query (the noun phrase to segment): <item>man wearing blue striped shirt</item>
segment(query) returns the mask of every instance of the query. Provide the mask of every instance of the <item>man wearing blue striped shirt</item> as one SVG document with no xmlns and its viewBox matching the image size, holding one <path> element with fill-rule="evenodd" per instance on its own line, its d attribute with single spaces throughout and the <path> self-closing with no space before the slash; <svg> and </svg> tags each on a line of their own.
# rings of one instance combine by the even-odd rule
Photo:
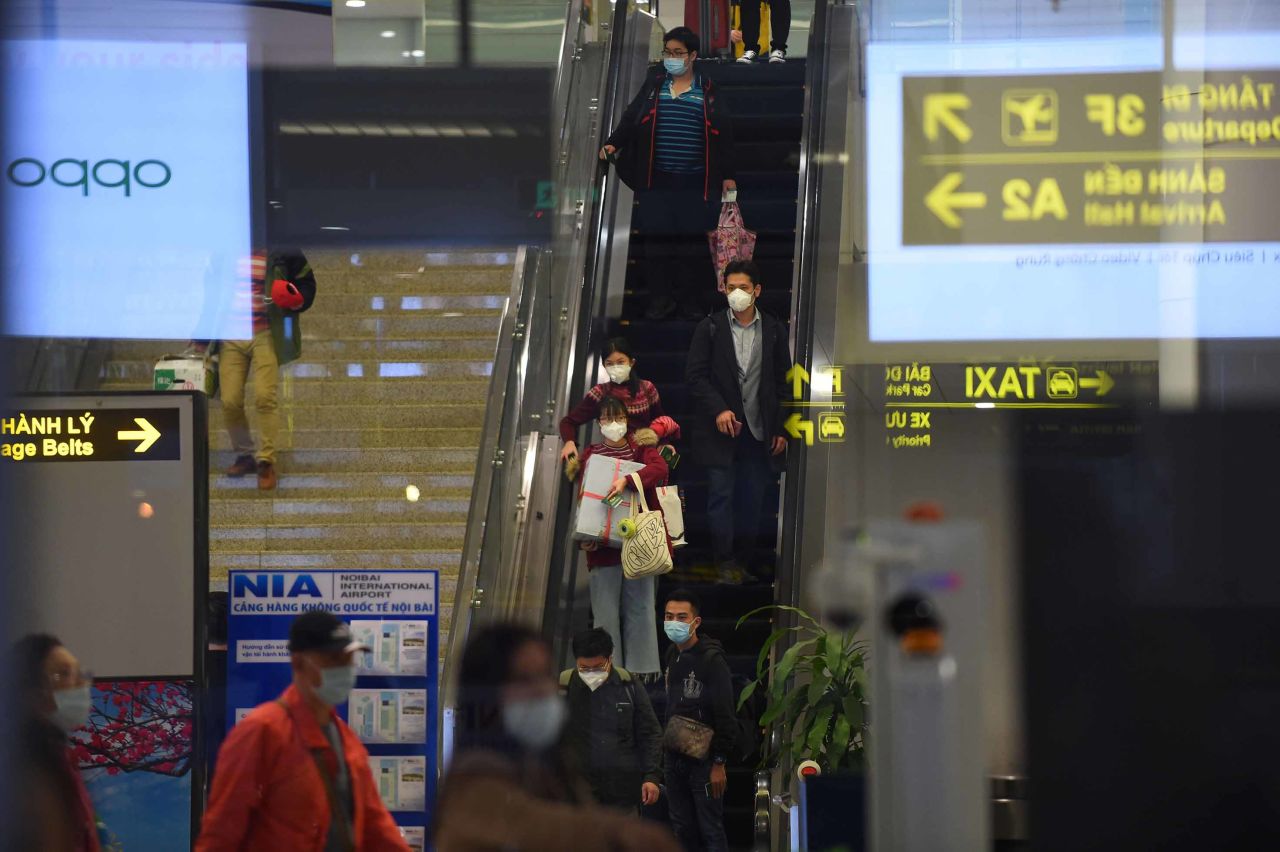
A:
<svg viewBox="0 0 1280 852">
<path fill-rule="evenodd" d="M 693 69 L 700 43 L 698 36 L 686 27 L 677 27 L 664 35 L 663 64 L 651 74 L 599 154 L 603 160 L 617 154 L 618 175 L 637 192 L 636 226 L 642 235 L 646 277 L 650 298 L 646 317 L 661 320 L 677 312 L 689 319 L 702 318 L 715 285 L 705 234 L 715 227 L 722 193 L 736 189 L 733 164 L 732 123 L 726 106 L 711 78 Z"/>
</svg>

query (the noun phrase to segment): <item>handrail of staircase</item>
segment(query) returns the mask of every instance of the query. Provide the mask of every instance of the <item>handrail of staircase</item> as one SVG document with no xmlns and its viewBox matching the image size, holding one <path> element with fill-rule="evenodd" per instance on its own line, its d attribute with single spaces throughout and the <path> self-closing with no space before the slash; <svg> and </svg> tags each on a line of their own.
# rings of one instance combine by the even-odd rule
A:
<svg viewBox="0 0 1280 852">
<path fill-rule="evenodd" d="M 825 105 L 830 66 L 828 27 L 831 4 L 841 5 L 842 0 L 816 0 L 808 41 L 795 251 L 796 260 L 792 290 L 790 341 L 795 362 L 810 371 L 814 363 L 815 291 L 821 284 L 817 253 L 819 213 L 823 202 L 820 159 L 824 152 Z M 781 547 L 775 578 L 775 602 L 793 607 L 801 604 L 802 546 L 805 484 L 807 468 L 806 444 L 796 441 L 789 449 L 780 517 Z M 786 821 L 773 830 L 771 802 L 778 800 L 777 794 L 792 774 L 785 748 L 782 762 L 773 772 L 758 773 L 755 815 L 755 849 L 790 848 L 778 839 L 790 828 Z M 782 734 L 776 723 L 765 730 L 766 741 L 778 742 Z M 796 616 L 781 611 L 778 627 L 795 626 Z M 775 645 L 771 652 L 777 660 L 791 643 L 785 639 Z"/>
</svg>

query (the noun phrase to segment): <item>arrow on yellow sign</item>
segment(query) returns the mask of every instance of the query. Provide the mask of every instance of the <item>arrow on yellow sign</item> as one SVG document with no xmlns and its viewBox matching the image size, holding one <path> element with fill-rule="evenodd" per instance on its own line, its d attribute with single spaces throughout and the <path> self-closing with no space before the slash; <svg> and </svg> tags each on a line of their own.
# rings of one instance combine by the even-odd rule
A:
<svg viewBox="0 0 1280 852">
<path fill-rule="evenodd" d="M 963 208 L 980 209 L 986 207 L 987 195 L 981 192 L 955 192 L 964 180 L 963 173 L 953 172 L 944 177 L 925 197 L 925 205 L 949 228 L 960 228 L 963 222 L 954 210 Z"/>
<path fill-rule="evenodd" d="M 141 428 L 137 431 L 118 431 L 117 438 L 121 441 L 140 441 L 139 445 L 134 449 L 134 453 L 145 453 L 161 436 L 161 432 L 154 427 L 146 418 L 134 418 L 134 422 Z"/>
<path fill-rule="evenodd" d="M 1084 389 L 1096 389 L 1096 396 L 1102 397 L 1108 394 L 1115 386 L 1115 382 L 1105 370 L 1098 370 L 1096 373 L 1096 378 L 1081 378 L 1079 381 L 1079 386 Z"/>
<path fill-rule="evenodd" d="M 785 380 L 793 384 L 793 399 L 798 400 L 803 399 L 803 388 L 804 384 L 809 383 L 811 377 L 807 370 L 801 365 L 797 363 L 790 368 L 785 375 Z"/>
<path fill-rule="evenodd" d="M 927 138 L 933 142 L 939 138 L 941 128 L 945 127 L 961 143 L 968 142 L 972 137 L 972 130 L 955 111 L 968 109 L 971 105 L 971 100 L 967 95 L 960 93 L 930 93 L 925 96 L 923 105 L 924 131 Z"/>
<path fill-rule="evenodd" d="M 812 421 L 802 419 L 802 415 L 798 412 L 791 415 L 784 423 L 784 427 L 793 439 L 799 439 L 803 436 L 806 445 L 812 446 L 814 442 L 814 425 Z"/>
</svg>

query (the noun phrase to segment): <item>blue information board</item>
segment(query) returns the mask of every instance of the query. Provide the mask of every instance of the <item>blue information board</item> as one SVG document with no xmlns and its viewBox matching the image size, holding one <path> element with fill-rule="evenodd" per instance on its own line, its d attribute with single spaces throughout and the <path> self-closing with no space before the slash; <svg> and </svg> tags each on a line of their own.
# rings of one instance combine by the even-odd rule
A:
<svg viewBox="0 0 1280 852">
<path fill-rule="evenodd" d="M 380 794 L 414 850 L 424 849 L 428 809 L 434 803 L 438 705 L 438 573 L 434 571 L 281 571 L 233 570 L 229 578 L 228 649 L 226 704 L 228 726 L 233 726 L 259 704 L 276 699 L 292 681 L 287 641 L 291 623 L 299 613 L 323 608 L 350 623 L 355 636 L 374 650 L 358 657 L 360 669 L 351 699 L 337 710 L 366 745 Z"/>
</svg>

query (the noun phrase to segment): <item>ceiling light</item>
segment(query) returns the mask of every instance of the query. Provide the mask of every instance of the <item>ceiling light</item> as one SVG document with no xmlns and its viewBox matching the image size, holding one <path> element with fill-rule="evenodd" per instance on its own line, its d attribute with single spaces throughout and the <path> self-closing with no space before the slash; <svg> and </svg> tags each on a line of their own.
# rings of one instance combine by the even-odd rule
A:
<svg viewBox="0 0 1280 852">
<path fill-rule="evenodd" d="M 396 32 L 393 30 L 386 30 L 381 32 L 381 37 L 386 38 L 393 38 L 396 36 Z"/>
<path fill-rule="evenodd" d="M 416 49 L 412 51 L 412 56 L 415 58 L 421 58 L 425 57 L 425 50 L 420 49 Z"/>
<path fill-rule="evenodd" d="M 351 228 L 344 226 L 321 226 L 319 229 L 329 231 L 349 231 Z"/>
<path fill-rule="evenodd" d="M 401 56 L 404 58 L 410 58 L 411 56 L 411 52 L 407 50 L 401 52 Z"/>
<path fill-rule="evenodd" d="M 350 8 L 362 8 L 366 6 L 366 0 L 346 0 L 345 5 Z"/>
</svg>

